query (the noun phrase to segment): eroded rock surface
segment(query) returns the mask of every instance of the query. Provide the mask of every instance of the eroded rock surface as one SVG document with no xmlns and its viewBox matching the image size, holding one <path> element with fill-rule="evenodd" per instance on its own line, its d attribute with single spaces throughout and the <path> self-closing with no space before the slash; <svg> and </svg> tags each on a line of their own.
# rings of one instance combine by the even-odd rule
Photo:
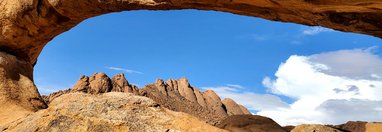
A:
<svg viewBox="0 0 382 132">
<path fill-rule="evenodd" d="M 94 95 L 82 93 L 73 93 L 62 95 L 51 102 L 48 109 L 38 111 L 10 124 L 0 127 L 0 131 L 34 131 L 38 132 L 47 131 L 163 131 L 161 132 L 170 131 L 224 131 L 224 130 L 211 126 L 190 115 L 183 113 L 171 111 L 161 107 L 157 103 L 150 99 L 145 97 L 131 95 L 133 94 L 118 92 L 112 92 L 98 95 Z"/>
<path fill-rule="evenodd" d="M 0 52 L 0 113 L 0 125 L 7 122 L 11 121 L 31 112 L 37 111 L 38 109 L 47 108 L 46 104 L 42 100 L 33 82 L 33 77 L 32 72 L 33 66 L 29 62 L 20 60 L 14 56 L 7 54 L 3 52 Z"/>
</svg>

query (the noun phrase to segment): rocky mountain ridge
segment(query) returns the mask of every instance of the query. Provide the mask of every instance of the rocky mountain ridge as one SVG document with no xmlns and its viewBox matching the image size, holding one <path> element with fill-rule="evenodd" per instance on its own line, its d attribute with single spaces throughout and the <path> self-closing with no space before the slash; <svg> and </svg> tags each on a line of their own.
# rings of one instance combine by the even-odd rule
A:
<svg viewBox="0 0 382 132">
<path fill-rule="evenodd" d="M 53 93 L 47 96 L 43 96 L 44 100 L 48 104 L 58 97 L 65 94 L 79 92 L 91 94 L 98 94 L 112 92 L 124 92 L 147 97 L 153 100 L 163 107 L 175 111 L 188 113 L 212 125 L 215 125 L 225 118 L 232 115 L 238 115 L 251 114 L 244 106 L 237 104 L 234 100 L 227 98 L 223 100 L 212 90 L 200 91 L 197 87 L 191 86 L 186 78 L 182 78 L 178 80 L 171 80 L 165 81 L 158 79 L 155 83 L 146 85 L 142 88 L 138 88 L 138 87 L 129 83 L 123 74 L 117 74 L 110 79 L 105 73 L 97 73 L 91 76 L 82 76 L 72 88 L 65 90 Z"/>
</svg>

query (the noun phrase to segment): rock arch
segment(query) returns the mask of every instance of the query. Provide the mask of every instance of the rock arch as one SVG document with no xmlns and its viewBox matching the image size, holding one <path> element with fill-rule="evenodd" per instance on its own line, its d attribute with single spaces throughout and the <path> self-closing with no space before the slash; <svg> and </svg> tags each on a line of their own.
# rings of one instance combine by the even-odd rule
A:
<svg viewBox="0 0 382 132">
<path fill-rule="evenodd" d="M 107 13 L 134 10 L 167 10 L 190 9 L 223 11 L 241 15 L 254 16 L 276 21 L 290 22 L 307 25 L 318 25 L 342 31 L 360 33 L 366 34 L 382 38 L 382 1 L 378 0 L 301 0 L 0 0 L 0 7 L 0 104 L 8 104 L 0 106 L 0 113 L 4 113 L 4 109 L 19 108 L 25 111 L 34 111 L 46 107 L 33 83 L 33 65 L 36 63 L 38 56 L 46 44 L 57 35 L 70 29 L 82 21 L 88 18 Z M 0 116 L 0 120 L 4 120 L 4 116 Z"/>
</svg>

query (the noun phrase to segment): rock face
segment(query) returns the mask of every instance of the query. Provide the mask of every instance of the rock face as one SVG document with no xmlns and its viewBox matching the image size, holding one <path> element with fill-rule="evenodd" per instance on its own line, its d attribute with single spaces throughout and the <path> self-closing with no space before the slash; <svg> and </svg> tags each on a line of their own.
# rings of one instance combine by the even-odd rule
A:
<svg viewBox="0 0 382 132">
<path fill-rule="evenodd" d="M 382 123 L 375 123 L 360 121 L 349 121 L 344 124 L 337 125 L 333 126 L 329 126 L 336 129 L 348 132 L 378 132 L 382 130 Z"/>
<path fill-rule="evenodd" d="M 259 116 L 253 115 L 233 115 L 225 119 L 217 125 L 217 127 L 228 130 L 234 132 L 287 132 L 282 127 L 271 119 L 266 117 Z"/>
<path fill-rule="evenodd" d="M 191 86 L 186 78 L 183 78 L 178 80 L 169 80 L 165 82 L 162 80 L 157 80 L 156 83 L 147 85 L 140 90 L 143 96 L 147 96 L 157 102 L 161 105 L 171 110 L 175 111 L 179 111 L 191 114 L 213 125 L 214 125 L 229 115 L 233 115 L 252 114 L 244 107 L 239 105 L 231 99 L 226 99 L 231 101 L 226 105 L 214 91 L 210 90 L 203 91 L 201 92 L 198 88 Z M 234 107 L 230 105 L 234 103 Z"/>
<path fill-rule="evenodd" d="M 328 126 L 316 124 L 302 124 L 304 125 L 299 125 L 294 128 L 291 132 L 345 132 Z"/>
<path fill-rule="evenodd" d="M 133 93 L 138 94 L 138 90 L 136 86 L 134 85 L 130 85 L 126 79 L 124 74 L 118 74 L 113 77 L 112 78 L 112 90 L 110 91 L 115 92 L 120 92 Z"/>
<path fill-rule="evenodd" d="M 120 74 L 116 75 L 111 79 L 104 73 L 97 73 L 89 77 L 85 76 L 82 76 L 78 82 L 73 86 L 72 92 L 83 92 L 93 94 L 97 94 L 109 92 L 122 92 L 133 93 L 137 93 L 137 87 L 134 85 L 130 85 L 123 74 Z"/>
<path fill-rule="evenodd" d="M 140 96 L 135 96 L 128 93 L 112 92 L 99 95 L 93 95 L 81 93 L 73 93 L 62 95 L 51 102 L 49 108 L 29 115 L 17 121 L 0 127 L 0 131 L 37 131 L 35 132 L 44 131 L 164 131 L 215 131 L 219 132 L 224 130 L 211 126 L 201 121 L 194 117 L 184 113 L 170 111 L 161 107 L 151 99 Z"/>
<path fill-rule="evenodd" d="M 358 132 L 365 132 L 366 130 L 366 126 L 367 122 L 357 121 L 350 121 L 344 124 L 333 126 L 333 128 L 334 128 L 345 131 Z"/>
<path fill-rule="evenodd" d="M 64 94 L 71 93 L 79 92 L 93 94 L 99 94 L 112 91 L 119 92 L 134 93 L 132 94 L 138 95 L 145 96 L 153 100 L 165 108 L 176 111 L 187 113 L 197 117 L 202 120 L 214 125 L 229 115 L 250 114 L 248 110 L 244 107 L 239 105 L 231 99 L 226 99 L 231 101 L 228 103 L 230 104 L 224 105 L 219 96 L 212 90 L 208 90 L 201 92 L 195 87 L 191 86 L 186 78 L 184 78 L 177 80 L 169 80 L 166 82 L 162 80 L 158 79 L 155 83 L 144 86 L 144 88 L 140 89 L 133 85 L 130 85 L 123 74 L 116 75 L 111 79 L 111 83 L 107 80 L 110 80 L 105 74 L 101 73 L 97 73 L 89 77 L 83 75 L 78 82 L 74 85 L 72 89 L 57 92 L 47 96 L 43 96 L 44 100 L 48 103 L 60 96 Z M 95 83 L 95 85 L 91 85 L 91 82 Z M 229 105 L 233 104 L 234 104 L 234 107 L 230 106 Z M 90 78 L 94 78 L 92 82 Z M 91 90 L 96 92 L 90 92 Z"/>
<path fill-rule="evenodd" d="M 32 69 L 33 69 L 32 64 L 26 61 L 19 60 L 15 56 L 0 52 L 0 113 L 0 125 L 5 122 L 11 121 L 18 118 L 18 117 L 28 113 L 33 112 L 39 109 L 48 107 L 42 100 L 32 80 L 33 80 Z"/>
<path fill-rule="evenodd" d="M 227 114 L 230 116 L 231 115 L 240 115 L 249 114 L 249 111 L 242 106 L 238 104 L 234 101 L 231 99 L 227 98 L 222 101 L 222 102 L 227 110 Z"/>
</svg>

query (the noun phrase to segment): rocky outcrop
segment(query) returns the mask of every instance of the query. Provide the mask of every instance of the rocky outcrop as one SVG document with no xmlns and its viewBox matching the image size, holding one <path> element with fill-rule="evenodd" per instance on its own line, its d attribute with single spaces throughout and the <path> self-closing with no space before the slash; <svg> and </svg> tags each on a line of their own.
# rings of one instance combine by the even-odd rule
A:
<svg viewBox="0 0 382 132">
<path fill-rule="evenodd" d="M 337 125 L 333 126 L 334 125 L 327 125 L 330 127 L 347 132 L 378 132 L 382 130 L 382 123 L 365 122 L 363 121 L 349 121 L 344 124 Z"/>
<path fill-rule="evenodd" d="M 175 111 L 184 112 L 190 114 L 199 118 L 213 125 L 225 118 L 229 115 L 227 110 L 220 98 L 214 91 L 208 90 L 200 92 L 198 88 L 191 86 L 186 78 L 184 78 L 177 80 L 169 80 L 166 82 L 160 79 L 156 80 L 156 82 L 145 86 L 141 89 L 139 89 L 134 85 L 129 84 L 124 75 L 120 74 L 115 75 L 111 80 L 111 84 L 108 80 L 110 80 L 104 73 L 97 73 L 89 77 L 83 75 L 78 82 L 74 85 L 72 89 L 61 91 L 51 94 L 47 96 L 43 96 L 44 100 L 48 103 L 60 96 L 67 93 L 72 93 L 79 92 L 93 94 L 97 94 L 114 91 L 115 92 L 125 92 L 148 97 L 152 99 L 159 104 L 165 108 Z M 232 113 L 231 111 L 230 115 L 246 114 L 250 114 L 248 110 L 244 107 L 239 105 L 235 102 L 232 99 L 230 103 L 235 104 L 236 107 L 229 107 L 229 110 L 235 110 L 241 112 Z M 91 85 L 92 81 L 95 85 Z M 90 91 L 97 91 L 95 92 L 88 92 Z"/>
<path fill-rule="evenodd" d="M 242 106 L 241 106 L 231 99 L 229 98 L 225 98 L 222 102 L 227 110 L 227 114 L 230 116 L 231 115 L 241 115 L 245 114 L 245 111 L 248 115 L 248 110 L 244 111 L 242 110 Z"/>
<path fill-rule="evenodd" d="M 95 95 L 80 93 L 73 93 L 62 95 L 51 102 L 48 109 L 36 112 L 14 122 L 0 127 L 0 131 L 34 131 L 38 132 L 49 131 L 164 131 L 209 131 L 218 132 L 223 130 L 209 125 L 188 114 L 171 111 L 161 107 L 155 102 L 148 98 L 140 96 L 135 96 L 128 93 L 112 92 L 99 95 Z"/>
<path fill-rule="evenodd" d="M 134 93 L 138 93 L 138 88 L 134 85 L 130 85 L 123 74 L 119 74 L 115 75 L 111 80 L 105 73 L 97 73 L 89 77 L 86 76 L 82 76 L 78 82 L 74 85 L 71 91 L 74 92 L 83 92 L 93 94 L 97 94 L 109 92 L 121 92 Z"/>
<path fill-rule="evenodd" d="M 72 91 L 83 92 L 93 94 L 103 93 L 110 92 L 112 88 L 111 80 L 110 79 L 106 74 L 102 73 L 97 73 L 92 76 L 88 77 L 86 76 L 82 76 L 78 82 L 76 83 L 72 89 L 74 90 Z"/>
<path fill-rule="evenodd" d="M 265 117 L 254 115 L 232 115 L 234 116 L 230 116 L 222 121 L 217 125 L 217 127 L 228 130 L 234 132 L 286 132 L 286 130 L 274 121 L 272 119 Z M 313 131 L 308 131 L 311 132 Z"/>
<path fill-rule="evenodd" d="M 357 132 L 365 132 L 366 130 L 366 126 L 367 122 L 359 121 L 351 121 L 347 122 L 347 123 L 334 126 L 330 126 L 332 127 L 340 130 L 346 131 Z"/>
<path fill-rule="evenodd" d="M 0 125 L 3 123 L 15 120 L 24 115 L 35 111 L 39 109 L 46 108 L 46 104 L 42 100 L 36 87 L 33 82 L 33 77 L 32 72 L 33 66 L 29 62 L 20 60 L 16 57 L 0 51 L 0 113 Z"/>
<path fill-rule="evenodd" d="M 301 124 L 303 125 L 299 125 L 294 128 L 291 132 L 345 132 L 328 126 L 316 124 Z"/>
<path fill-rule="evenodd" d="M 211 108 L 208 108 L 216 113 L 220 114 L 218 115 L 228 116 L 228 115 L 220 98 L 213 90 L 207 90 L 203 92 L 202 91 L 203 98 L 204 98 L 207 105 L 208 106 Z"/>
</svg>

